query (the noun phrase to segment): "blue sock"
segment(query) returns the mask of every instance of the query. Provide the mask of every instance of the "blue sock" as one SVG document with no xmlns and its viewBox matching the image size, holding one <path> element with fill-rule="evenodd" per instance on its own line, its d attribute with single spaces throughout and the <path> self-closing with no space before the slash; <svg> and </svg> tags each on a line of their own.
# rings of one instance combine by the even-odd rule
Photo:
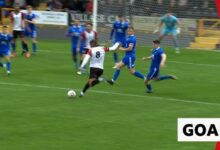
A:
<svg viewBox="0 0 220 150">
<path fill-rule="evenodd" d="M 6 62 L 7 71 L 11 71 L 11 63 L 10 62 Z"/>
<path fill-rule="evenodd" d="M 1 61 L 0 63 L 0 67 L 3 67 L 3 63 Z"/>
<path fill-rule="evenodd" d="M 152 91 L 152 87 L 151 84 L 147 84 L 146 86 L 148 90 L 148 91 Z"/>
<path fill-rule="evenodd" d="M 136 71 L 134 74 L 135 76 L 139 78 L 144 79 L 144 77 L 140 72 Z"/>
<path fill-rule="evenodd" d="M 118 55 L 115 51 L 113 54 L 115 64 L 116 63 L 118 62 Z"/>
<path fill-rule="evenodd" d="M 176 35 L 173 39 L 175 47 L 178 48 L 179 46 L 178 41 Z"/>
<path fill-rule="evenodd" d="M 113 81 L 116 81 L 120 74 L 120 69 L 117 69 L 115 72 L 114 76 L 113 77 Z"/>
<path fill-rule="evenodd" d="M 14 43 L 11 44 L 12 50 L 13 51 L 17 50 L 16 49 L 16 44 Z"/>
<path fill-rule="evenodd" d="M 166 76 L 159 76 L 159 81 L 170 79 L 172 79 L 172 77 L 168 75 Z"/>
<path fill-rule="evenodd" d="M 36 43 L 32 43 L 32 51 L 35 52 L 37 51 L 37 44 Z"/>
</svg>

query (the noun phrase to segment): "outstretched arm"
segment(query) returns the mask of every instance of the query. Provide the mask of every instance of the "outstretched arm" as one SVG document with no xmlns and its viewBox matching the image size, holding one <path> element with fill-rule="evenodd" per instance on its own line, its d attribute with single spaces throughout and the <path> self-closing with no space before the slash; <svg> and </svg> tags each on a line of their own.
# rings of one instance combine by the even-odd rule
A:
<svg viewBox="0 0 220 150">
<path fill-rule="evenodd" d="M 123 51 L 132 51 L 134 44 L 132 43 L 130 43 L 128 47 L 129 48 L 125 48 L 121 47 L 119 49 Z"/>
<path fill-rule="evenodd" d="M 151 60 L 152 58 L 152 56 L 147 56 L 149 57 L 143 57 L 142 60 Z"/>
<path fill-rule="evenodd" d="M 120 45 L 120 43 L 119 42 L 115 43 L 112 47 L 109 47 L 109 51 L 113 51 L 117 49 L 118 49 L 118 48 Z"/>
</svg>

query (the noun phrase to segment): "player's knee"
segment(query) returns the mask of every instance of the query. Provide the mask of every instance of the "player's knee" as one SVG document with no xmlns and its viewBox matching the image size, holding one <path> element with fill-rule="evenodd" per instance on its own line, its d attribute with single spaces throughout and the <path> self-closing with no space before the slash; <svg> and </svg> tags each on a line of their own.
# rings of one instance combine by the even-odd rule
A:
<svg viewBox="0 0 220 150">
<path fill-rule="evenodd" d="M 135 70 L 133 69 L 129 69 L 130 74 L 134 75 L 135 74 Z"/>
</svg>

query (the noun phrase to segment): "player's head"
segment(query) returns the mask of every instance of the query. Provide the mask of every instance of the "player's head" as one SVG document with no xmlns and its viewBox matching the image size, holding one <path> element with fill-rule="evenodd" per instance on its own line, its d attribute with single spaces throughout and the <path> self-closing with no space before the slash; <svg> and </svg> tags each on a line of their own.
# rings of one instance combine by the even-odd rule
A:
<svg viewBox="0 0 220 150">
<path fill-rule="evenodd" d="M 86 29 L 87 31 L 91 31 L 92 29 L 92 24 L 93 23 L 90 22 L 86 23 Z"/>
<path fill-rule="evenodd" d="M 16 13 L 19 13 L 20 12 L 20 8 L 18 4 L 17 3 L 14 7 Z"/>
<path fill-rule="evenodd" d="M 127 31 L 128 33 L 128 35 L 133 35 L 135 31 L 133 26 L 130 26 Z"/>
<path fill-rule="evenodd" d="M 123 19 L 123 15 L 118 15 L 118 20 L 121 22 L 123 22 L 124 18 Z"/>
<path fill-rule="evenodd" d="M 172 12 L 169 8 L 166 13 L 167 16 L 171 16 L 172 14 Z"/>
<path fill-rule="evenodd" d="M 153 43 L 153 47 L 156 48 L 160 46 L 160 41 L 158 40 L 154 40 Z"/>
<path fill-rule="evenodd" d="M 32 13 L 33 8 L 32 7 L 31 5 L 28 5 L 27 8 L 28 13 Z"/>
<path fill-rule="evenodd" d="M 3 25 L 2 27 L 2 31 L 4 34 L 8 32 L 8 26 L 7 25 Z"/>
<path fill-rule="evenodd" d="M 79 26 L 80 22 L 78 18 L 74 18 L 73 23 L 75 24 L 73 25 Z"/>
<path fill-rule="evenodd" d="M 98 41 L 94 39 L 95 40 L 91 40 L 90 43 L 91 47 L 95 47 L 98 46 Z"/>
</svg>

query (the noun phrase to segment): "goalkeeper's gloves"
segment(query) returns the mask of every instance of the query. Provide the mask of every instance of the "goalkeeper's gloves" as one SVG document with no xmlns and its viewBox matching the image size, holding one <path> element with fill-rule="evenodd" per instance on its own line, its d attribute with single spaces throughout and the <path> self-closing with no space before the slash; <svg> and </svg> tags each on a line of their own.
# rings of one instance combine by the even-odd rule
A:
<svg viewBox="0 0 220 150">
<path fill-rule="evenodd" d="M 158 27 L 154 30 L 154 34 L 155 33 L 159 32 L 159 27 Z"/>
<path fill-rule="evenodd" d="M 176 30 L 177 34 L 180 34 L 181 32 L 181 28 L 177 28 Z"/>
</svg>

